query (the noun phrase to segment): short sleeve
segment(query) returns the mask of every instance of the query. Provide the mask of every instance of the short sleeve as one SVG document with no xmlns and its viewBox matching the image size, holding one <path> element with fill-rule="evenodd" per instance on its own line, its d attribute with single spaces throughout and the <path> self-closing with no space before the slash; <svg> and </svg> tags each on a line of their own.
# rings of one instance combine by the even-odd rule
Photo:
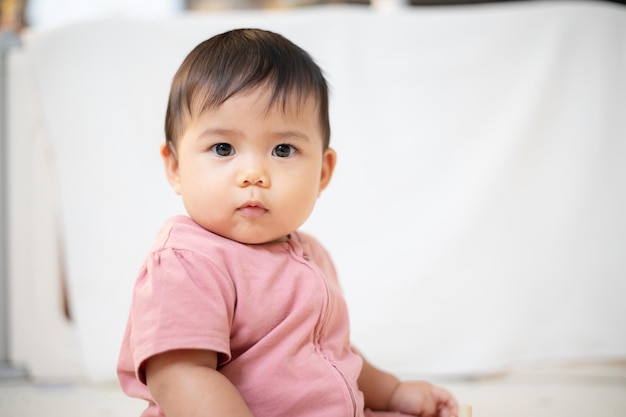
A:
<svg viewBox="0 0 626 417">
<path fill-rule="evenodd" d="M 222 363 L 230 359 L 230 331 L 233 318 L 236 296 L 234 286 L 228 276 L 206 257 L 189 250 L 165 249 L 150 255 L 146 261 L 135 284 L 131 313 L 130 330 L 130 341 L 131 353 L 138 378 L 145 383 L 145 377 L 142 366 L 146 359 L 157 354 L 176 349 L 204 349 L 216 351 L 218 355 L 218 362 Z"/>
</svg>

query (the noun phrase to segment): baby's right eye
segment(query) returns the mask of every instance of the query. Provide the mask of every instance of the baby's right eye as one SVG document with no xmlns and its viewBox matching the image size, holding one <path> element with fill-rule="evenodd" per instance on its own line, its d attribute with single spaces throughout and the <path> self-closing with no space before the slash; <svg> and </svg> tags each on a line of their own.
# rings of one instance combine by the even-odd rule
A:
<svg viewBox="0 0 626 417">
<path fill-rule="evenodd" d="M 211 152 L 218 156 L 223 157 L 231 156 L 234 155 L 235 151 L 233 146 L 227 143 L 219 143 L 214 145 L 210 148 Z"/>
</svg>

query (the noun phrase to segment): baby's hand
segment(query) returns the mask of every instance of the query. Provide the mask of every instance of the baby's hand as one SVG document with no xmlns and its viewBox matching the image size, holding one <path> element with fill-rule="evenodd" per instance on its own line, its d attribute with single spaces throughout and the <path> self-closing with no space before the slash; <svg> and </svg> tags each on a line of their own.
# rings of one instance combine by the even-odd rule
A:
<svg viewBox="0 0 626 417">
<path fill-rule="evenodd" d="M 402 381 L 393 392 L 390 399 L 390 407 L 392 411 L 398 411 L 405 414 L 409 414 L 421 417 L 458 417 L 458 406 L 456 401 L 452 395 L 446 390 L 426 382 L 418 381 Z"/>
</svg>

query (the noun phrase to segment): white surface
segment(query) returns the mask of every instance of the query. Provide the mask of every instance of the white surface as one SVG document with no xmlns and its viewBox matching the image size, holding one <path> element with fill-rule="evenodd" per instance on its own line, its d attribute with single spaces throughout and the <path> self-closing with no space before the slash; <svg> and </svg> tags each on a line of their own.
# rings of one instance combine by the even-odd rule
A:
<svg viewBox="0 0 626 417">
<path fill-rule="evenodd" d="M 29 27 L 39 29 L 63 26 L 69 24 L 103 18 L 116 17 L 149 18 L 171 16 L 181 12 L 185 8 L 184 0 L 52 0 L 29 0 L 25 6 L 25 14 Z"/>
<path fill-rule="evenodd" d="M 500 377 L 472 381 L 446 380 L 437 382 L 451 391 L 459 401 L 471 404 L 473 409 L 473 417 L 623 417 L 626 413 L 626 368 L 622 365 L 594 368 L 528 370 Z M 144 401 L 128 398 L 114 384 L 65 384 L 39 383 L 33 384 L 0 382 L 0 415 L 10 417 L 135 417 L 146 407 Z"/>
<path fill-rule="evenodd" d="M 275 13 L 245 12 L 190 16 L 160 21 L 107 20 L 34 33 L 25 38 L 25 48 L 32 60 L 45 127 L 53 151 L 60 207 L 60 222 L 77 331 L 86 375 L 95 380 L 112 380 L 134 276 L 161 222 L 182 207 L 166 183 L 158 155 L 170 78 L 186 53 L 202 39 L 234 27 L 255 26 L 278 31 L 309 51 L 327 73 L 332 89 L 331 113 L 332 143 L 340 155 L 336 176 L 306 227 L 324 242 L 336 260 L 352 314 L 354 341 L 375 364 L 407 374 L 449 374 L 487 372 L 530 361 L 625 357 L 626 277 L 626 163 L 626 75 L 626 10 L 621 6 L 596 2 L 528 2 L 483 6 L 409 9 L 400 13 L 376 14 L 366 8 L 322 8 Z"/>
<path fill-rule="evenodd" d="M 6 65 L 8 77 L 7 96 L 11 98 L 7 111 L 7 136 L 12 139 L 7 144 L 9 157 L 6 171 L 9 179 L 7 211 L 10 219 L 8 226 L 9 244 L 9 312 L 11 333 L 9 351 L 13 362 L 28 369 L 29 374 L 39 377 L 77 377 L 82 375 L 78 336 L 74 328 L 64 315 L 63 310 L 62 279 L 63 263 L 60 258 L 64 249 L 58 246 L 61 230 L 57 222 L 59 214 L 56 196 L 57 185 L 54 174 L 53 150 L 45 134 L 46 129 L 42 120 L 41 107 L 33 77 L 33 68 L 29 63 L 23 50 L 16 49 L 7 55 Z"/>
</svg>

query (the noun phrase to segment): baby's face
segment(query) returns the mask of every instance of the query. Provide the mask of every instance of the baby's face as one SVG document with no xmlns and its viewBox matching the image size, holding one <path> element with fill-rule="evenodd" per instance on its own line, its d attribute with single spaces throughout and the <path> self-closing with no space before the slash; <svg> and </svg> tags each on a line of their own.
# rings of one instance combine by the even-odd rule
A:
<svg viewBox="0 0 626 417">
<path fill-rule="evenodd" d="M 191 218 L 206 229 L 223 236 L 247 244 L 265 243 L 284 239 L 304 223 L 310 214 L 320 193 L 329 182 L 335 163 L 335 153 L 330 149 L 324 150 L 315 100 L 308 100 L 297 110 L 288 108 L 286 112 L 274 107 L 267 109 L 269 95 L 266 89 L 258 89 L 251 92 L 234 96 L 219 107 L 205 112 L 189 123 L 177 146 L 177 159 L 167 152 L 166 148 L 162 151 L 169 180 L 176 192 L 181 195 L 186 209 Z"/>
</svg>

